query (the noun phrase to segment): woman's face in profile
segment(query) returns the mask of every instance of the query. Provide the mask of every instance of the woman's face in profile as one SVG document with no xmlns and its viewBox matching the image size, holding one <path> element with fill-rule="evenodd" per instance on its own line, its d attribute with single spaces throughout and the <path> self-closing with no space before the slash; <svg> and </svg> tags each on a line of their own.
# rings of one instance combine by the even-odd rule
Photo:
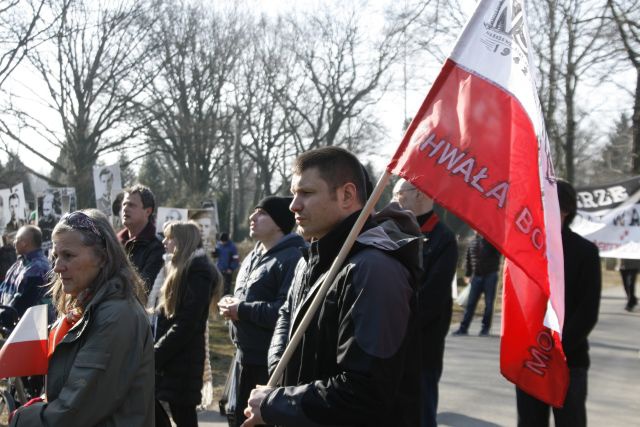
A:
<svg viewBox="0 0 640 427">
<path fill-rule="evenodd" d="M 77 297 L 79 293 L 89 287 L 96 278 L 103 264 L 102 259 L 96 255 L 94 249 L 83 244 L 82 237 L 82 233 L 74 230 L 55 234 L 52 239 L 53 243 L 52 253 L 54 261 L 54 271 L 61 279 L 64 293 L 72 296 Z"/>
<path fill-rule="evenodd" d="M 165 236 L 162 242 L 165 249 L 165 252 L 169 254 L 173 254 L 175 250 L 176 245 L 174 239 L 168 236 Z"/>
</svg>

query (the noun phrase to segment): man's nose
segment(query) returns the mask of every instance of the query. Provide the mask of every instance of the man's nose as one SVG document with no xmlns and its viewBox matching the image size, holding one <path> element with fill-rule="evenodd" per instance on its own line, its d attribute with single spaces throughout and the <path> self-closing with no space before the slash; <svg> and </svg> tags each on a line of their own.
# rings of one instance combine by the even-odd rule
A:
<svg viewBox="0 0 640 427">
<path fill-rule="evenodd" d="M 293 212 L 299 212 L 301 208 L 301 205 L 297 196 L 294 196 L 289 206 L 289 210 Z"/>
</svg>

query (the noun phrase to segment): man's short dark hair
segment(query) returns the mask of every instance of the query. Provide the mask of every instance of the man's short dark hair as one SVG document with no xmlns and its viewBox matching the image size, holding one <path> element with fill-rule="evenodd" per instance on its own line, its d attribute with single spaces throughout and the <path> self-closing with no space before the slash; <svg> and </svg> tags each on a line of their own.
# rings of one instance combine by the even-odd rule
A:
<svg viewBox="0 0 640 427">
<path fill-rule="evenodd" d="M 99 177 L 109 174 L 109 175 L 113 175 L 112 171 L 108 168 L 104 168 L 100 171 L 99 176 Z"/>
<path fill-rule="evenodd" d="M 141 184 L 137 184 L 124 190 L 124 193 L 130 194 L 138 194 L 142 202 L 143 208 L 152 208 L 152 212 L 149 217 L 149 221 L 153 221 L 155 208 L 155 198 L 153 192 L 146 186 Z"/>
<path fill-rule="evenodd" d="M 13 192 L 15 193 L 11 193 L 8 199 L 10 202 L 13 199 L 18 199 L 19 201 L 19 196 L 17 192 Z"/>
<path fill-rule="evenodd" d="M 329 146 L 308 151 L 301 154 L 295 159 L 293 167 L 293 173 L 299 175 L 306 170 L 310 168 L 317 168 L 321 177 L 329 186 L 333 193 L 339 187 L 349 182 L 355 185 L 359 202 L 363 205 L 366 203 L 366 188 L 364 170 L 362 165 L 358 159 L 349 151 L 339 147 Z"/>
<path fill-rule="evenodd" d="M 577 212 L 577 194 L 574 188 L 569 182 L 562 180 L 557 180 L 557 188 L 560 211 L 568 215 L 562 225 L 570 225 L 575 217 Z"/>
<path fill-rule="evenodd" d="M 42 244 L 42 233 L 39 227 L 31 225 L 26 225 L 21 227 L 21 230 L 25 230 L 23 231 L 26 232 L 26 236 L 30 239 L 31 245 L 36 248 L 41 248 Z"/>
</svg>

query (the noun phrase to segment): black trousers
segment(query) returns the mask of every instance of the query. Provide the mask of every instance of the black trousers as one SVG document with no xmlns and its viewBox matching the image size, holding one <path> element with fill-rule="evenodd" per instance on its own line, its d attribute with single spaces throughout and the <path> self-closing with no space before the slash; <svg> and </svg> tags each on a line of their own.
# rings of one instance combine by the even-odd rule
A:
<svg viewBox="0 0 640 427">
<path fill-rule="evenodd" d="M 171 416 L 177 427 L 197 427 L 198 423 L 196 410 L 196 406 L 186 405 L 180 405 L 169 402 Z"/>
<path fill-rule="evenodd" d="M 235 369 L 239 369 L 239 378 L 237 386 L 236 395 L 235 422 L 238 427 L 246 420 L 244 413 L 251 391 L 257 385 L 266 385 L 269 379 L 267 367 L 258 365 L 243 364 L 238 363 Z"/>
<path fill-rule="evenodd" d="M 232 279 L 233 273 L 228 273 L 224 272 L 226 273 L 222 273 L 224 281 L 224 295 L 226 295 L 233 294 Z"/>
<path fill-rule="evenodd" d="M 624 269 L 619 271 L 622 278 L 623 284 L 627 298 L 627 309 L 632 309 L 637 303 L 637 299 L 635 295 L 635 288 L 636 276 L 639 270 L 635 269 Z"/>
<path fill-rule="evenodd" d="M 556 427 L 586 427 L 587 423 L 586 416 L 587 376 L 587 368 L 571 368 L 569 386 L 563 408 L 553 408 L 554 419 Z M 518 416 L 518 427 L 549 427 L 550 406 L 543 402 L 529 395 L 516 387 L 517 408 Z"/>
</svg>

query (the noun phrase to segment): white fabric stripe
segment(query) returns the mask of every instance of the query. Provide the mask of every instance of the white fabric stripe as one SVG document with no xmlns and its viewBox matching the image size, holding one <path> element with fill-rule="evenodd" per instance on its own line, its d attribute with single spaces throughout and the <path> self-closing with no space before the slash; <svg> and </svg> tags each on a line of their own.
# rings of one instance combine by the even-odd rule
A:
<svg viewBox="0 0 640 427">
<path fill-rule="evenodd" d="M 5 346 L 12 343 L 31 341 L 47 340 L 47 304 L 34 306 L 27 309 L 27 310 L 5 343 Z"/>
</svg>

